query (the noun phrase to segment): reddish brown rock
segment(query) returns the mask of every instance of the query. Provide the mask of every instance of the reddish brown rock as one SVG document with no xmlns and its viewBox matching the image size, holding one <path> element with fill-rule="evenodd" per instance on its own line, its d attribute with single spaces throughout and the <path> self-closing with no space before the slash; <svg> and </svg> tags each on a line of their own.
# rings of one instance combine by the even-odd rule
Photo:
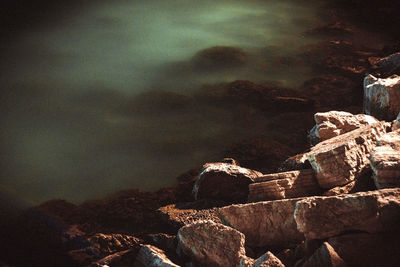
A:
<svg viewBox="0 0 400 267">
<path fill-rule="evenodd" d="M 373 57 L 369 58 L 369 60 L 375 73 L 380 75 L 381 76 L 386 77 L 390 76 L 394 74 L 399 74 L 400 72 L 400 52 L 398 52 L 383 58 L 375 58 Z"/>
<path fill-rule="evenodd" d="M 199 221 L 181 228 L 178 233 L 179 246 L 186 255 L 190 257 L 195 264 L 201 266 L 239 266 L 241 261 L 246 258 L 244 245 L 245 243 L 245 235 L 234 229 L 221 224 L 218 224 L 211 221 Z"/>
<path fill-rule="evenodd" d="M 374 181 L 378 189 L 396 187 L 400 187 L 400 131 L 396 131 L 387 134 L 382 137 L 378 142 L 378 146 L 373 149 L 370 159 L 371 163 L 371 167 L 373 171 L 373 175 Z"/>
<path fill-rule="evenodd" d="M 150 245 L 142 245 L 136 258 L 136 262 L 135 260 L 134 265 L 136 267 L 178 267 L 180 266 L 175 264 L 166 256 L 165 252 L 158 248 Z"/>
<path fill-rule="evenodd" d="M 256 260 L 252 266 L 255 267 L 285 267 L 279 259 L 274 255 L 270 252 L 269 251 L 267 252 Z"/>
<path fill-rule="evenodd" d="M 373 233 L 397 229 L 400 222 L 400 188 L 395 189 L 386 189 L 374 191 L 328 197 L 310 197 L 297 202 L 294 215 L 298 230 L 303 233 L 307 239 L 322 239 L 334 236 L 349 231 L 363 231 Z"/>
<path fill-rule="evenodd" d="M 296 170 L 307 169 L 311 168 L 311 166 L 308 160 L 307 153 L 301 153 L 303 154 L 298 154 L 294 156 L 290 157 L 284 161 L 279 170 L 283 172 L 288 171 Z"/>
<path fill-rule="evenodd" d="M 208 163 L 203 166 L 203 170 L 199 176 L 194 186 L 193 190 L 196 199 L 209 198 L 237 202 L 244 202 L 247 200 L 248 192 L 248 185 L 253 182 L 253 178 L 263 175 L 259 172 L 241 167 L 234 164 L 224 163 Z"/>
<path fill-rule="evenodd" d="M 306 170 L 293 171 L 271 174 L 262 176 L 255 179 L 255 183 L 249 185 L 249 194 L 248 201 L 253 202 L 267 200 L 271 200 L 300 197 L 305 196 L 317 195 L 321 193 L 321 189 L 318 184 L 312 169 Z"/>
<path fill-rule="evenodd" d="M 354 130 L 359 128 L 365 125 L 373 124 L 379 121 L 371 116 L 363 114 L 354 115 L 348 112 L 338 111 L 328 111 L 330 112 L 316 113 L 314 117 L 316 124 L 311 130 L 309 136 L 310 141 L 314 145 L 320 142 L 334 137 Z"/>
<path fill-rule="evenodd" d="M 344 267 L 348 265 L 344 262 L 344 261 L 336 252 L 329 243 L 325 242 L 324 242 L 307 261 L 306 260 L 302 266 L 303 267 L 316 267 L 325 266 L 340 267 Z"/>
<path fill-rule="evenodd" d="M 369 166 L 369 157 L 372 150 L 375 146 L 377 140 L 386 133 L 386 123 L 377 123 L 372 125 L 368 125 L 355 130 L 324 141 L 313 147 L 307 155 L 312 167 L 315 171 L 319 185 L 323 188 L 329 189 L 338 186 L 347 184 L 356 179 L 361 175 L 365 168 Z"/>
<path fill-rule="evenodd" d="M 219 215 L 223 223 L 243 233 L 246 237 L 246 245 L 257 247 L 268 246 L 283 246 L 296 244 L 303 240 L 304 238 L 303 234 L 298 231 L 296 223 L 293 216 L 296 204 L 297 201 L 302 200 L 299 198 L 297 199 L 291 199 L 271 201 L 267 201 L 247 204 L 233 205 L 225 207 L 219 209 Z"/>
<path fill-rule="evenodd" d="M 390 121 L 395 119 L 398 114 L 400 110 L 400 76 L 394 75 L 388 78 L 384 79 L 377 78 L 369 74 L 364 80 L 364 112 L 377 118 L 381 120 L 386 120 Z"/>
<path fill-rule="evenodd" d="M 118 267 L 131 266 L 133 262 L 134 262 L 138 251 L 135 249 L 130 249 L 128 250 L 120 251 L 105 257 L 95 262 L 93 262 L 88 266 L 91 267 L 96 267 L 113 266 Z"/>
</svg>

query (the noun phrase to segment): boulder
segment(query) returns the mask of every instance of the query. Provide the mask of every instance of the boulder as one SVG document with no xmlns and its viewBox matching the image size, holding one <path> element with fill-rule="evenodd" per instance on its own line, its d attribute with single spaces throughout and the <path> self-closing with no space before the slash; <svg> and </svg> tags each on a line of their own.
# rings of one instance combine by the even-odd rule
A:
<svg viewBox="0 0 400 267">
<path fill-rule="evenodd" d="M 378 146 L 373 149 L 370 159 L 371 163 L 371 167 L 373 171 L 373 176 L 375 184 L 378 189 L 396 187 L 400 187 L 400 131 L 394 131 L 396 132 L 391 132 L 383 136 L 382 139 L 378 140 Z"/>
<path fill-rule="evenodd" d="M 339 256 L 329 243 L 325 242 L 315 251 L 315 252 L 309 259 L 305 261 L 302 267 L 315 267 L 326 266 L 339 267 L 343 267 L 347 266 L 343 259 Z"/>
<path fill-rule="evenodd" d="M 274 255 L 270 252 L 268 251 L 256 260 L 252 266 L 255 267 L 285 267 L 279 259 Z"/>
<path fill-rule="evenodd" d="M 372 66 L 372 69 L 378 74 L 384 77 L 386 77 L 390 76 L 394 74 L 399 74 L 400 72 L 400 52 L 398 52 L 383 58 L 369 58 L 369 60 Z"/>
<path fill-rule="evenodd" d="M 318 184 L 312 169 L 306 170 L 293 171 L 271 174 L 262 176 L 255 179 L 255 183 L 249 185 L 249 194 L 248 201 L 253 202 L 267 200 L 272 200 L 290 198 L 294 198 L 304 196 L 319 195 L 322 191 Z"/>
<path fill-rule="evenodd" d="M 334 137 L 354 130 L 359 128 L 365 125 L 377 123 L 378 121 L 373 117 L 368 115 L 362 114 L 354 115 L 348 112 L 338 111 L 328 111 L 330 112 L 316 113 L 314 117 L 316 124 L 311 130 L 309 134 L 309 138 L 310 142 L 314 145 L 320 142 Z"/>
<path fill-rule="evenodd" d="M 301 198 L 291 199 L 259 202 L 255 203 L 233 205 L 228 206 L 218 209 L 219 215 L 223 223 L 243 233 L 246 237 L 246 245 L 257 247 L 270 246 L 284 246 L 296 244 L 300 242 L 304 239 L 304 235 L 298 231 L 296 223 L 293 216 L 296 204 Z"/>
<path fill-rule="evenodd" d="M 227 226 L 210 221 L 199 221 L 183 227 L 178 231 L 178 237 L 179 247 L 182 249 L 183 253 L 190 257 L 195 266 L 239 266 L 241 261 L 247 258 L 245 254 L 245 237 L 243 234 L 236 230 Z"/>
<path fill-rule="evenodd" d="M 385 79 L 377 78 L 369 74 L 364 80 L 364 113 L 371 115 L 381 120 L 386 120 L 390 121 L 395 119 L 398 114 L 400 110 L 400 76 L 394 75 L 390 77 Z"/>
<path fill-rule="evenodd" d="M 363 231 L 373 233 L 397 229 L 400 222 L 400 188 L 388 189 L 344 195 L 325 197 L 311 197 L 298 201 L 295 208 L 294 217 L 297 224 L 297 229 L 304 234 L 307 239 L 322 239 L 334 236 L 349 231 Z"/>
<path fill-rule="evenodd" d="M 223 200 L 233 202 L 244 202 L 247 200 L 248 192 L 248 185 L 253 182 L 253 178 L 263 175 L 259 172 L 245 168 L 235 165 L 237 164 L 223 163 L 208 163 L 203 166 L 203 170 L 199 176 L 193 188 L 193 192 L 195 196 L 195 199 L 209 198 Z"/>
<path fill-rule="evenodd" d="M 150 245 L 142 245 L 136 258 L 136 262 L 135 260 L 134 265 L 136 267 L 178 267 L 180 266 L 175 264 L 170 260 L 169 260 L 165 253 L 165 252 L 158 248 Z"/>
<path fill-rule="evenodd" d="M 369 157 L 371 152 L 375 145 L 377 140 L 386 133 L 386 123 L 381 122 L 371 125 L 367 125 L 352 131 L 335 137 L 322 142 L 313 147 L 307 155 L 310 163 L 315 172 L 319 184 L 322 188 L 329 189 L 347 184 L 356 179 L 360 176 L 366 167 L 369 167 Z"/>
</svg>

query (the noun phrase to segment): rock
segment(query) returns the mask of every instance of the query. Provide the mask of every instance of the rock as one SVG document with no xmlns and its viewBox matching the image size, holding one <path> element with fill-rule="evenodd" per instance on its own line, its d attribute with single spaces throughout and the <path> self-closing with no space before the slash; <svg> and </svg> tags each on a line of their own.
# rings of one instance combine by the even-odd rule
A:
<svg viewBox="0 0 400 267">
<path fill-rule="evenodd" d="M 396 121 L 395 119 L 392 123 L 392 130 L 395 131 L 399 129 L 400 129 L 400 113 L 399 113 L 396 119 Z"/>
<path fill-rule="evenodd" d="M 120 267 L 124 267 L 131 266 L 135 259 L 138 252 L 138 251 L 134 249 L 130 249 L 128 250 L 127 250 L 115 253 L 108 256 L 90 264 L 89 267 L 102 267 L 107 266 Z"/>
<path fill-rule="evenodd" d="M 392 232 L 388 233 L 381 233 L 377 234 L 359 233 L 348 234 L 330 238 L 327 240 L 330 245 L 340 257 L 349 266 L 397 266 L 400 261 L 399 246 L 400 248 L 400 236 L 399 232 Z"/>
<path fill-rule="evenodd" d="M 330 112 L 316 113 L 314 117 L 316 124 L 311 130 L 309 134 L 309 138 L 310 142 L 314 145 L 320 142 L 334 137 L 354 130 L 359 128 L 365 125 L 377 123 L 379 121 L 371 116 L 363 114 L 354 115 L 350 113 L 341 111 L 328 111 Z"/>
<path fill-rule="evenodd" d="M 316 145 L 307 155 L 312 168 L 315 170 L 317 179 L 320 186 L 327 189 L 347 184 L 356 179 L 361 175 L 365 168 L 369 166 L 369 159 L 370 153 L 374 147 L 377 140 L 386 133 L 386 123 L 377 123 L 372 125 L 368 125 L 352 131 L 327 140 Z"/>
<path fill-rule="evenodd" d="M 267 200 L 271 200 L 300 197 L 304 196 L 319 195 L 322 191 L 318 184 L 312 169 L 306 170 L 293 171 L 264 175 L 255 179 L 255 183 L 249 185 L 249 194 L 248 201 L 253 202 Z"/>
<path fill-rule="evenodd" d="M 378 140 L 378 146 L 373 149 L 370 159 L 371 163 L 371 167 L 373 171 L 373 176 L 375 184 L 378 189 L 396 187 L 400 187 L 400 131 L 394 131 L 396 132 L 391 132 L 383 136 L 382 139 Z"/>
<path fill-rule="evenodd" d="M 247 204 L 233 205 L 228 206 L 218 209 L 219 215 L 223 223 L 243 233 L 246 237 L 246 245 L 257 247 L 270 246 L 280 246 L 284 247 L 288 245 L 292 245 L 301 242 L 304 238 L 303 234 L 298 231 L 296 223 L 293 216 L 296 204 L 301 198 L 291 199 L 259 202 Z"/>
<path fill-rule="evenodd" d="M 160 249 L 156 247 L 149 245 L 142 245 L 136 258 L 136 262 L 135 260 L 134 265 L 136 267 L 178 267 L 180 266 L 175 264 L 170 260 L 169 260 L 165 253 Z"/>
<path fill-rule="evenodd" d="M 310 197 L 297 202 L 294 215 L 298 230 L 303 233 L 307 239 L 322 239 L 334 236 L 349 231 L 363 231 L 373 233 L 397 229 L 400 222 L 400 188 L 395 189 L 386 189 L 374 191 L 328 197 Z"/>
<path fill-rule="evenodd" d="M 217 223 L 222 223 L 218 216 L 217 208 L 203 209 L 199 209 L 195 207 L 190 203 L 179 203 L 177 204 L 173 204 L 162 207 L 157 210 L 161 215 L 163 220 L 172 226 L 177 230 L 183 226 L 188 225 L 200 220 L 209 220 L 213 221 Z"/>
<path fill-rule="evenodd" d="M 400 52 L 393 54 L 383 58 L 369 58 L 370 63 L 372 64 L 372 68 L 376 74 L 377 74 L 384 77 L 388 77 L 395 74 L 400 74 Z"/>
<path fill-rule="evenodd" d="M 177 240 L 176 236 L 172 236 L 167 234 L 161 233 L 157 233 L 159 234 L 155 234 L 151 235 L 151 238 L 155 245 L 161 249 L 167 252 L 172 252 L 176 251 L 177 245 Z"/>
<path fill-rule="evenodd" d="M 284 267 L 284 266 L 280 260 L 274 255 L 270 252 L 269 251 L 267 252 L 256 260 L 253 265 L 253 267 Z"/>
<path fill-rule="evenodd" d="M 385 79 L 377 78 L 369 74 L 364 80 L 364 113 L 371 115 L 381 120 L 386 120 L 390 121 L 395 119 L 398 114 L 400 110 L 400 76 L 394 75 L 390 77 Z"/>
<path fill-rule="evenodd" d="M 178 232 L 179 245 L 183 252 L 190 257 L 195 264 L 201 266 L 239 266 L 243 258 L 246 258 L 244 245 L 245 243 L 245 237 L 243 234 L 236 230 L 227 226 L 210 221 L 199 221 L 192 224 L 182 227 Z"/>
<path fill-rule="evenodd" d="M 324 242 L 320 248 L 316 250 L 314 254 L 301 266 L 304 267 L 315 267 L 324 266 L 343 267 L 348 265 L 344 262 L 344 261 L 336 252 L 329 243 L 325 242 Z"/>
<path fill-rule="evenodd" d="M 241 167 L 234 164 L 224 163 L 208 163 L 203 166 L 203 170 L 199 176 L 194 186 L 193 191 L 196 199 L 208 198 L 236 202 L 244 202 L 247 200 L 248 192 L 248 185 L 253 182 L 253 178 L 263 175 L 259 172 Z"/>
<path fill-rule="evenodd" d="M 280 166 L 279 170 L 283 172 L 287 171 L 298 170 L 307 169 L 311 168 L 310 162 L 308 160 L 307 153 L 303 153 L 301 154 L 300 154 L 290 157 L 284 161 L 282 165 Z"/>
</svg>

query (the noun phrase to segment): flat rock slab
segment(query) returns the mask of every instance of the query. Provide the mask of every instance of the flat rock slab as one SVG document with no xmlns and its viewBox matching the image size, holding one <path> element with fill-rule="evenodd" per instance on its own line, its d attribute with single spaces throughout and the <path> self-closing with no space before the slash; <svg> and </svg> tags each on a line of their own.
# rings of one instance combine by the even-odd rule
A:
<svg viewBox="0 0 400 267">
<path fill-rule="evenodd" d="M 270 246 L 283 246 L 296 244 L 303 240 L 304 236 L 298 229 L 293 215 L 297 201 L 301 200 L 301 198 L 291 199 L 269 201 L 228 206 L 218 209 L 219 215 L 223 223 L 243 233 L 246 237 L 246 245 L 257 247 Z"/>
<path fill-rule="evenodd" d="M 248 185 L 253 182 L 253 179 L 262 175 L 262 173 L 241 167 L 235 164 L 225 163 L 208 163 L 203 166 L 203 169 L 198 178 L 193 188 L 193 192 L 196 200 L 201 199 L 215 199 L 234 202 L 244 202 L 247 200 L 248 192 Z"/>
<path fill-rule="evenodd" d="M 319 195 L 322 191 L 315 177 L 314 171 L 311 169 L 307 170 L 302 170 L 285 172 L 266 175 L 260 177 L 255 180 L 255 183 L 249 185 L 249 193 L 248 202 L 283 199 L 300 197 L 304 196 Z"/>
<path fill-rule="evenodd" d="M 360 114 L 354 115 L 348 112 L 338 111 L 328 111 L 330 112 L 316 113 L 314 117 L 316 124 L 311 130 L 309 136 L 310 141 L 314 145 L 320 142 L 348 132 L 352 131 L 361 127 L 365 125 L 373 124 L 379 122 L 378 120 L 371 116 L 364 114 Z"/>
<path fill-rule="evenodd" d="M 309 161 L 316 174 L 319 185 L 323 188 L 330 189 L 339 186 L 347 184 L 351 182 L 361 175 L 365 167 L 369 167 L 369 159 L 371 151 L 376 146 L 376 141 L 386 133 L 387 123 L 380 122 L 375 124 L 365 126 L 355 130 L 327 140 L 316 145 L 307 155 Z"/>
<path fill-rule="evenodd" d="M 381 120 L 385 120 L 390 121 L 395 119 L 398 114 L 400 110 L 400 76 L 394 75 L 390 77 L 385 79 L 377 78 L 371 75 L 364 78 L 364 113 L 371 115 Z"/>
<path fill-rule="evenodd" d="M 348 231 L 363 231 L 371 233 L 375 233 L 397 229 L 400 222 L 400 188 L 394 189 L 387 189 L 344 195 L 325 197 L 310 197 L 297 202 L 294 215 L 298 230 L 303 233 L 307 239 L 322 239 L 338 235 Z"/>
<path fill-rule="evenodd" d="M 134 263 L 134 267 L 178 267 L 180 266 L 175 264 L 170 260 L 169 260 L 164 251 L 154 246 L 148 245 L 142 245 L 136 258 L 136 260 Z"/>
<path fill-rule="evenodd" d="M 178 241 L 183 253 L 190 257 L 195 266 L 239 266 L 242 260 L 247 258 L 245 254 L 245 237 L 243 234 L 236 230 L 227 226 L 210 221 L 199 221 L 183 227 L 178 231 Z"/>
</svg>

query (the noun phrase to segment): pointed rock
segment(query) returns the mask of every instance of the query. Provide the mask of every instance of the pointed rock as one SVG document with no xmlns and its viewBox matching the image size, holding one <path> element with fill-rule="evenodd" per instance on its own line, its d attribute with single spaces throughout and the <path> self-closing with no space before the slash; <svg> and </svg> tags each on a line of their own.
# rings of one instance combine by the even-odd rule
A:
<svg viewBox="0 0 400 267">
<path fill-rule="evenodd" d="M 254 262 L 253 267 L 285 267 L 279 259 L 274 255 L 272 253 L 268 251 L 260 257 Z"/>
<path fill-rule="evenodd" d="M 318 184 L 312 169 L 307 170 L 293 171 L 264 175 L 255 179 L 255 183 L 249 185 L 249 193 L 248 202 L 253 202 L 267 200 L 271 200 L 291 198 L 306 196 L 317 195 L 322 192 Z"/>
<path fill-rule="evenodd" d="M 315 171 L 318 182 L 321 187 L 328 189 L 347 184 L 358 178 L 362 173 L 365 167 L 369 167 L 369 157 L 372 150 L 375 147 L 376 141 L 386 133 L 386 123 L 379 123 L 368 125 L 347 133 L 332 138 L 320 143 L 313 147 L 307 155 L 312 167 Z"/>
<path fill-rule="evenodd" d="M 344 261 L 336 252 L 329 243 L 325 242 L 324 242 L 320 248 L 316 250 L 314 254 L 301 266 L 304 267 L 318 267 L 323 266 L 340 267 L 344 267 L 348 265 L 344 262 Z"/>
<path fill-rule="evenodd" d="M 373 233 L 397 229 L 400 222 L 400 188 L 394 189 L 386 189 L 374 191 L 328 197 L 310 197 L 297 202 L 294 215 L 298 230 L 303 233 L 307 239 L 322 239 L 334 236 L 349 231 L 363 231 Z"/>
<path fill-rule="evenodd" d="M 271 201 L 267 201 L 247 204 L 233 205 L 228 206 L 218 209 L 219 215 L 223 223 L 243 233 L 246 237 L 246 244 L 256 247 L 271 246 L 283 246 L 296 244 L 304 239 L 304 235 L 298 231 L 296 223 L 293 216 L 296 204 L 301 198 L 290 199 Z"/>
</svg>

